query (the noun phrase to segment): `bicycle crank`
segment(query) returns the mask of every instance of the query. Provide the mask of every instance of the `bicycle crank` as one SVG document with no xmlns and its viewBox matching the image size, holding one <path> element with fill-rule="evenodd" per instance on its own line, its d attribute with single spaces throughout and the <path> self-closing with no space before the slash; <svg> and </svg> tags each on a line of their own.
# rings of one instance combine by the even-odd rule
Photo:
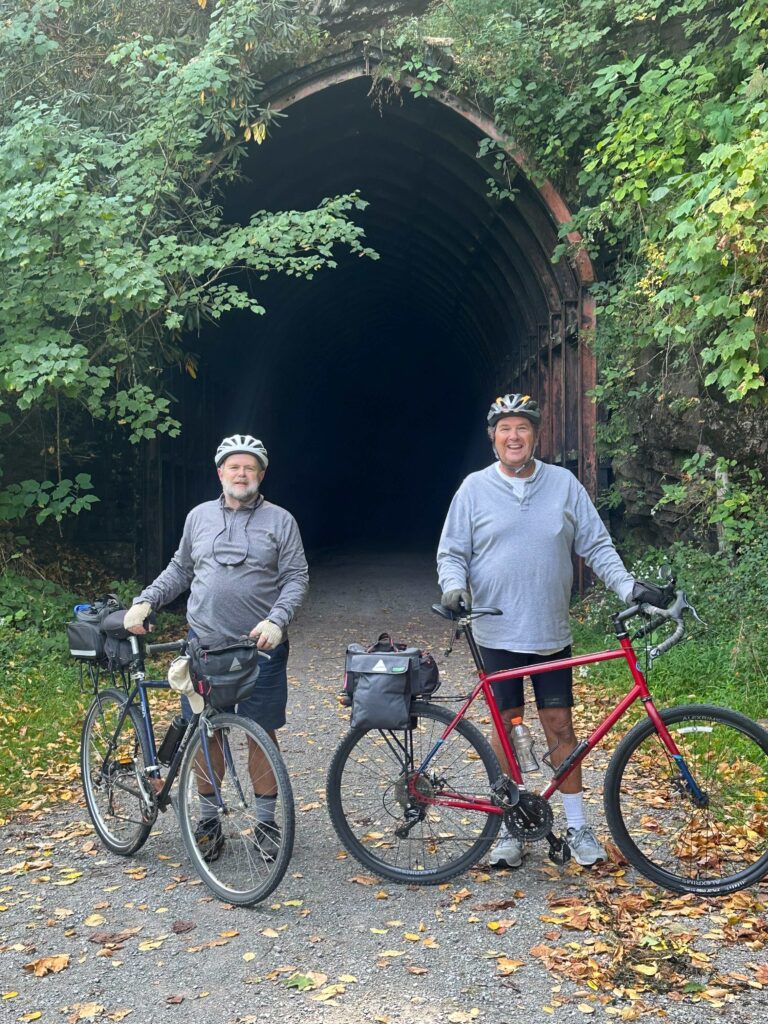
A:
<svg viewBox="0 0 768 1024">
<path fill-rule="evenodd" d="M 554 816 L 550 803 L 537 794 L 531 793 L 524 790 L 519 792 L 519 801 L 513 808 L 504 814 L 504 820 L 510 834 L 521 841 L 535 841 L 546 837 L 552 830 Z"/>
</svg>

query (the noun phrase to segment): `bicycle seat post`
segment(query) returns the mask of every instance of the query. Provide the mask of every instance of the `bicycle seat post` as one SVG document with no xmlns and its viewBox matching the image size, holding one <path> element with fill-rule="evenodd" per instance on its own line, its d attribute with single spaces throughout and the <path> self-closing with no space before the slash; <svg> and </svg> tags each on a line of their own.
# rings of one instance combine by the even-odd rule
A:
<svg viewBox="0 0 768 1024">
<path fill-rule="evenodd" d="M 464 631 L 470 652 L 477 668 L 478 672 L 485 672 L 485 668 L 480 650 L 474 635 L 471 623 L 471 619 L 468 615 L 465 620 L 460 621 L 460 628 Z"/>
</svg>

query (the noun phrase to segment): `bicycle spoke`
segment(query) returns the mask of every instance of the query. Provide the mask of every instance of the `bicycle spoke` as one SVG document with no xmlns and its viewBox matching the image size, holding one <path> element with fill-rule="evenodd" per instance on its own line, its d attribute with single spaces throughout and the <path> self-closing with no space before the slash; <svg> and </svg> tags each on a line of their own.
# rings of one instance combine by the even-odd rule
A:
<svg viewBox="0 0 768 1024">
<path fill-rule="evenodd" d="M 210 720 L 216 726 L 210 738 L 201 731 L 190 741 L 179 776 L 179 810 L 185 844 L 196 868 L 204 881 L 220 899 L 244 905 L 258 902 L 271 893 L 283 877 L 291 855 L 295 828 L 293 799 L 287 772 L 277 749 L 265 732 L 249 720 L 230 714 L 220 714 Z M 219 805 L 218 814 L 210 822 L 203 842 L 201 826 L 210 812 L 202 810 L 201 793 L 215 795 L 210 799 Z M 254 793 L 275 795 L 268 822 Z"/>
<path fill-rule="evenodd" d="M 617 748 L 606 779 L 606 813 L 617 842 L 629 860 L 653 880 L 676 891 L 729 892 L 753 883 L 768 871 L 768 735 L 746 717 L 725 709 L 692 706 L 667 710 L 662 716 L 682 756 L 682 763 L 671 757 L 650 722 L 637 725 Z"/>
<path fill-rule="evenodd" d="M 475 863 L 487 850 L 500 825 L 497 816 L 439 804 L 444 794 L 457 795 L 468 802 L 489 797 L 491 780 L 499 773 L 498 764 L 485 739 L 471 724 L 463 721 L 441 746 L 422 776 L 414 773 L 433 748 L 453 716 L 427 703 L 414 708 L 415 729 L 396 733 L 351 730 L 335 753 L 328 777 L 328 805 L 331 819 L 343 843 L 364 865 L 390 879 L 432 884 L 454 876 Z"/>
</svg>

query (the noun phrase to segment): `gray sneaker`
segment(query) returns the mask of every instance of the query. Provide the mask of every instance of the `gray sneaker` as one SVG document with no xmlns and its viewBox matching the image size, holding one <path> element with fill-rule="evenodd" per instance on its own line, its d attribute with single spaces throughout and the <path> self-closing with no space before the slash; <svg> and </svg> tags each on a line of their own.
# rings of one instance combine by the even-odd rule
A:
<svg viewBox="0 0 768 1024">
<path fill-rule="evenodd" d="M 607 853 L 597 839 L 591 826 L 585 825 L 578 829 L 568 828 L 566 838 L 574 860 L 582 866 L 591 866 L 598 862 L 607 860 Z"/>
<path fill-rule="evenodd" d="M 497 841 L 489 855 L 489 864 L 493 867 L 499 867 L 516 868 L 521 866 L 523 854 L 522 845 L 519 840 L 509 834 L 506 825 L 502 824 Z"/>
</svg>

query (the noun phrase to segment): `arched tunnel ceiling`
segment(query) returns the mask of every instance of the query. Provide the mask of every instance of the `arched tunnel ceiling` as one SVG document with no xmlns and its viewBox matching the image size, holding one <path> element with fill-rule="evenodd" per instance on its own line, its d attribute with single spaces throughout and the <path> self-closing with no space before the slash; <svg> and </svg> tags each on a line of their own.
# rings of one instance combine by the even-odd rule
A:
<svg viewBox="0 0 768 1024">
<path fill-rule="evenodd" d="M 578 435 L 581 412 L 562 413 L 567 368 L 581 392 L 582 367 L 563 344 L 556 358 L 554 346 L 563 340 L 566 318 L 581 317 L 581 280 L 568 262 L 550 262 L 558 234 L 552 199 L 520 172 L 514 179 L 514 200 L 490 197 L 488 180 L 494 173 L 493 161 L 476 157 L 484 128 L 446 102 L 414 97 L 407 88 L 383 101 L 371 95 L 371 78 L 353 70 L 319 86 L 298 72 L 298 89 L 275 85 L 270 99 L 286 113 L 263 146 L 251 145 L 239 180 L 224 197 L 225 218 L 245 223 L 256 210 L 310 209 L 326 197 L 357 190 L 369 205 L 354 216 L 379 260 L 340 255 L 338 269 L 321 271 L 310 281 L 278 275 L 250 287 L 267 311 L 262 317 L 236 312 L 200 334 L 201 373 L 198 381 L 176 380 L 185 427 L 182 438 L 163 447 L 173 464 L 173 487 L 162 492 L 163 556 L 170 554 L 189 506 L 217 493 L 207 454 L 225 433 L 252 432 L 266 440 L 272 460 L 265 487 L 267 496 L 295 513 L 310 548 L 343 542 L 349 538 L 420 542 L 433 547 L 451 495 L 465 473 L 487 464 L 490 455 L 482 424 L 489 400 L 502 389 L 547 390 L 552 415 L 542 437 L 566 464 L 566 434 Z"/>
</svg>

